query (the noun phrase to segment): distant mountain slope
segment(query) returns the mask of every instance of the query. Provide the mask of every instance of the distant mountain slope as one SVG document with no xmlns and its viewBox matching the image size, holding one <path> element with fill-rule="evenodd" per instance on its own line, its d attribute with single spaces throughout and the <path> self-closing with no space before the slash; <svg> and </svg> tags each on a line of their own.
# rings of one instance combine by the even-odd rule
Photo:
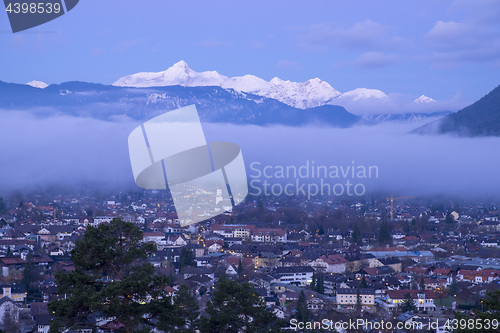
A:
<svg viewBox="0 0 500 333">
<path fill-rule="evenodd" d="M 457 112 L 447 116 L 437 121 L 417 129 L 416 132 L 424 134 L 429 133 L 454 133 L 463 136 L 469 136 L 473 137 L 482 136 L 500 136 L 500 85 L 485 96 L 476 102 L 468 106 Z"/>
<path fill-rule="evenodd" d="M 139 120 L 149 119 L 163 112 L 196 103 L 201 120 L 208 122 L 263 125 L 278 124 L 292 126 L 299 126 L 311 123 L 320 123 L 327 126 L 346 127 L 354 125 L 360 118 L 347 112 L 343 107 L 330 105 L 307 109 L 298 109 L 280 102 L 274 99 L 211 86 L 201 87 L 187 87 L 177 86 L 142 88 L 137 88 L 110 86 L 83 82 L 68 82 L 57 85 L 50 85 L 44 89 L 40 89 L 27 85 L 5 83 L 0 81 L 0 108 L 14 110 L 36 109 L 46 113 L 53 109 L 66 114 L 109 120 L 119 116 L 126 116 Z"/>
</svg>

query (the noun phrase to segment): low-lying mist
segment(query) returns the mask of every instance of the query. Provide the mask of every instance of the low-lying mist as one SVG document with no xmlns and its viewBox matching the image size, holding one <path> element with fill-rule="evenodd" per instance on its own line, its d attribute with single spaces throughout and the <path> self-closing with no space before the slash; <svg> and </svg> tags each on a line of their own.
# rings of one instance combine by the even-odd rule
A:
<svg viewBox="0 0 500 333">
<path fill-rule="evenodd" d="M 365 181 L 367 193 L 374 191 L 386 191 L 401 195 L 422 195 L 447 194 L 466 197 L 485 196 L 500 196 L 500 176 L 498 161 L 500 138 L 462 138 L 450 136 L 427 136 L 408 133 L 424 123 L 387 123 L 371 126 L 360 125 L 345 129 L 312 126 L 299 128 L 279 126 L 264 127 L 215 124 L 203 124 L 207 141 L 230 141 L 240 145 L 247 168 L 247 175 L 251 179 L 257 175 L 249 166 L 257 161 L 260 169 L 266 166 L 301 166 L 311 162 L 317 165 L 344 167 L 350 166 L 377 166 L 378 176 Z M 125 118 L 113 122 L 46 113 L 42 116 L 30 111 L 14 111 L 2 110 L 0 114 L 2 125 L 0 151 L 0 192 L 48 184 L 71 186 L 87 181 L 109 186 L 133 186 L 133 178 L 128 155 L 127 139 L 130 132 L 141 123 Z M 279 180 L 269 179 L 271 183 Z"/>
</svg>

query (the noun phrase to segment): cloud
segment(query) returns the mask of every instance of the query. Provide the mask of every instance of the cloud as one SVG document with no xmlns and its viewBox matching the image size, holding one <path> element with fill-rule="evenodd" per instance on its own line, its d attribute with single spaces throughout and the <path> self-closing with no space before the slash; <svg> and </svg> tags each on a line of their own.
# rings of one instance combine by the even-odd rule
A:
<svg viewBox="0 0 500 333">
<path fill-rule="evenodd" d="M 500 56 L 500 28 L 490 24 L 486 25 L 476 22 L 437 21 L 430 31 L 425 35 L 424 40 L 431 52 L 423 56 L 422 60 L 427 61 L 431 61 L 435 67 L 447 67 L 460 65 L 465 62 L 480 63 L 486 63 L 498 65 Z"/>
<path fill-rule="evenodd" d="M 354 65 L 362 69 L 370 69 L 386 67 L 394 65 L 400 63 L 401 59 L 398 55 L 394 54 L 389 54 L 381 52 L 365 52 L 359 57 L 355 60 L 353 62 Z"/>
<path fill-rule="evenodd" d="M 379 168 L 379 177 L 365 183 L 367 192 L 384 190 L 407 195 L 445 194 L 466 196 L 481 195 L 498 195 L 498 184 L 500 180 L 497 164 L 497 156 L 491 153 L 500 145 L 500 138 L 469 138 L 463 139 L 450 136 L 424 136 L 407 134 L 422 123 L 386 123 L 374 126 L 357 126 L 346 129 L 324 127 L 244 126 L 217 124 L 204 124 L 204 131 L 209 142 L 226 141 L 237 143 L 241 147 L 246 165 L 256 161 L 266 165 L 302 165 L 307 161 L 314 161 L 316 165 L 351 165 L 352 161 L 359 165 L 373 165 Z M 80 182 L 91 182 L 101 187 L 113 185 L 118 188 L 134 186 L 127 145 L 128 133 L 137 126 L 137 122 L 125 119 L 118 121 L 105 121 L 69 116 L 47 110 L 42 117 L 35 110 L 27 111 L 0 110 L 0 116 L 5 127 L 0 133 L 2 162 L 0 166 L 0 191 L 42 185 L 56 185 L 73 187 Z M 254 174 L 247 168 L 248 177 Z M 271 183 L 279 181 L 270 178 Z"/>
<path fill-rule="evenodd" d="M 303 165 L 308 161 L 314 161 L 315 165 L 326 165 L 347 166 L 352 164 L 379 167 L 379 177 L 365 183 L 367 192 L 382 191 L 389 191 L 403 195 L 428 195 L 443 194 L 466 197 L 493 195 L 499 197 L 497 185 L 500 181 L 500 174 L 497 169 L 496 157 L 491 154 L 500 144 L 500 138 L 459 138 L 445 135 L 433 136 L 407 134 L 424 123 L 388 123 L 372 126 L 357 126 L 345 129 L 308 127 L 294 128 L 279 126 L 266 127 L 248 126 L 237 126 L 212 124 L 204 128 L 208 141 L 229 141 L 237 143 L 241 147 L 247 167 L 254 162 L 260 162 L 262 167 L 269 165 L 274 166 Z M 256 175 L 251 169 L 247 168 L 247 176 Z M 271 184 L 282 181 L 272 178 L 267 180 Z M 332 182 L 342 182 L 333 178 Z M 461 163 L 452 163 L 458 159 Z M 307 178 L 300 181 L 308 182 Z M 295 178 L 290 181 L 295 184 Z"/>
<path fill-rule="evenodd" d="M 487 42 L 500 37 L 499 32 L 489 28 L 466 23 L 461 23 L 453 21 L 444 22 L 442 21 L 437 21 L 431 30 L 427 34 L 425 38 L 427 43 L 434 49 L 446 50 L 450 50 L 454 51 L 459 50 L 466 50 L 473 48 L 482 47 Z"/>
<path fill-rule="evenodd" d="M 303 69 L 297 61 L 283 60 L 279 60 L 275 66 L 275 69 L 279 69 L 277 70 L 284 69 L 291 69 L 298 70 Z"/>
<path fill-rule="evenodd" d="M 80 182 L 92 181 L 105 185 L 112 183 L 117 184 L 127 184 L 133 181 L 127 149 L 127 138 L 130 131 L 136 126 L 135 122 L 128 120 L 111 122 L 93 119 L 68 116 L 54 110 L 46 108 L 42 110 L 13 111 L 9 110 L 0 110 L 0 117 L 6 126 L 0 135 L 0 140 L 6 144 L 0 145 L 0 153 L 2 160 L 0 167 L 0 188 L 4 190 L 38 185 L 55 184 L 71 186 Z"/>
<path fill-rule="evenodd" d="M 357 23 L 349 27 L 339 27 L 331 23 L 317 24 L 302 28 L 302 33 L 299 38 L 302 48 L 307 49 L 321 49 L 327 47 L 336 47 L 348 49 L 375 51 L 381 51 L 400 48 L 409 45 L 403 37 L 392 35 L 388 27 L 368 19 Z"/>
</svg>

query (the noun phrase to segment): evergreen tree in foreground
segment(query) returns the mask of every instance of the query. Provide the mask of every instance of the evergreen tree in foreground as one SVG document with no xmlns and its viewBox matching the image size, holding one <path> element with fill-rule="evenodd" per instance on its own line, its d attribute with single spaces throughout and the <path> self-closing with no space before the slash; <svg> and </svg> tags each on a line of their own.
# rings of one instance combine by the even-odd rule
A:
<svg viewBox="0 0 500 333">
<path fill-rule="evenodd" d="M 143 235 L 142 231 L 132 223 L 128 223 L 118 219 L 114 219 L 108 224 L 102 224 L 97 228 L 90 226 L 71 254 L 76 269 L 69 273 L 59 272 L 56 276 L 59 294 L 66 295 L 66 299 L 52 301 L 49 305 L 49 310 L 55 315 L 55 319 L 51 326 L 51 332 L 60 332 L 66 329 L 91 328 L 90 315 L 98 313 L 108 317 L 114 317 L 125 326 L 125 332 L 129 333 L 141 331 L 147 332 L 149 327 L 159 326 L 162 322 L 166 326 L 175 320 L 172 314 L 174 307 L 169 297 L 163 294 L 163 289 L 166 284 L 166 278 L 156 275 L 154 267 L 145 260 L 156 251 L 156 245 L 149 243 L 142 243 Z"/>
<path fill-rule="evenodd" d="M 217 284 L 206 307 L 206 311 L 209 316 L 208 318 L 202 318 L 200 326 L 202 333 L 230 333 L 253 332 L 257 333 L 264 332 L 280 332 L 280 328 L 286 324 L 277 318 L 274 313 L 266 309 L 263 302 L 249 283 L 241 283 L 221 278 Z"/>
</svg>

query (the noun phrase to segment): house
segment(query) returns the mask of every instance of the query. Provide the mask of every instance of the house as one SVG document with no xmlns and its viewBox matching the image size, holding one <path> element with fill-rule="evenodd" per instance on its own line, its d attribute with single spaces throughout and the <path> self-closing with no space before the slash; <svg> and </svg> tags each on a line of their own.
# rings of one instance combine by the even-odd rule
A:
<svg viewBox="0 0 500 333">
<path fill-rule="evenodd" d="M 2 293 L 0 296 L 0 298 L 7 297 L 11 299 L 16 302 L 24 302 L 25 299 L 27 294 L 26 286 L 22 285 L 2 285 L 0 286 Z"/>
<path fill-rule="evenodd" d="M 494 281 L 499 279 L 500 271 L 496 270 L 487 269 L 481 270 L 472 270 L 460 269 L 457 274 L 457 280 L 462 281 L 467 281 L 475 283 L 490 283 Z"/>
<path fill-rule="evenodd" d="M 238 275 L 238 268 L 236 266 L 232 265 L 228 265 L 228 266 L 225 272 L 226 275 L 233 276 Z"/>
<path fill-rule="evenodd" d="M 223 247 L 223 242 L 221 241 L 208 241 L 205 243 L 208 254 L 209 253 L 214 253 L 221 252 Z"/>
<path fill-rule="evenodd" d="M 327 273 L 344 273 L 346 269 L 346 264 L 347 260 L 341 255 L 337 254 L 331 254 L 333 255 L 321 256 L 314 260 L 308 264 L 316 270 Z"/>
<path fill-rule="evenodd" d="M 115 217 L 111 216 L 96 216 L 95 218 L 94 216 L 93 226 L 96 227 L 100 224 L 103 223 L 110 223 L 113 219 Z"/>
<path fill-rule="evenodd" d="M 382 265 L 390 267 L 396 272 L 398 273 L 402 272 L 402 263 L 400 259 L 398 258 L 390 257 L 386 257 L 388 258 L 378 258 L 378 260 Z"/>
<path fill-rule="evenodd" d="M 419 290 L 404 289 L 400 290 L 388 290 L 386 294 L 386 298 L 382 300 L 382 304 L 385 309 L 389 310 L 394 309 L 400 306 L 403 302 L 407 294 L 409 294 L 418 310 L 421 311 L 434 310 L 435 308 L 434 300 L 437 298 L 436 292 L 428 290 Z"/>
<path fill-rule="evenodd" d="M 307 308 L 310 310 L 319 310 L 324 308 L 325 304 L 325 303 L 322 299 L 318 297 L 314 297 L 314 295 L 311 295 L 311 297 L 307 299 Z"/>
<path fill-rule="evenodd" d="M 165 238 L 165 234 L 160 232 L 145 232 L 143 235 L 143 241 L 146 243 L 152 242 L 158 245 L 160 245 L 162 244 L 162 240 Z"/>
<path fill-rule="evenodd" d="M 345 309 L 343 308 L 353 309 L 360 303 L 362 307 L 367 307 L 372 308 L 375 304 L 375 290 L 370 288 L 361 288 L 357 289 L 353 288 L 351 289 L 338 289 L 336 297 L 337 305 L 338 309 Z"/>
<path fill-rule="evenodd" d="M 256 228 L 251 231 L 251 240 L 254 242 L 268 242 L 266 243 L 275 242 L 287 242 L 287 237 L 286 233 L 283 229 L 279 228 Z"/>
<path fill-rule="evenodd" d="M 39 314 L 35 316 L 34 317 L 34 318 L 36 326 L 36 332 L 41 333 L 48 333 L 50 329 L 50 322 L 51 318 L 49 314 Z"/>
<path fill-rule="evenodd" d="M 312 280 L 312 277 L 315 271 L 312 267 L 308 266 L 293 266 L 291 267 L 279 267 L 275 269 L 271 275 L 275 278 L 275 282 L 287 284 L 297 285 L 304 286 L 310 284 Z"/>
</svg>

